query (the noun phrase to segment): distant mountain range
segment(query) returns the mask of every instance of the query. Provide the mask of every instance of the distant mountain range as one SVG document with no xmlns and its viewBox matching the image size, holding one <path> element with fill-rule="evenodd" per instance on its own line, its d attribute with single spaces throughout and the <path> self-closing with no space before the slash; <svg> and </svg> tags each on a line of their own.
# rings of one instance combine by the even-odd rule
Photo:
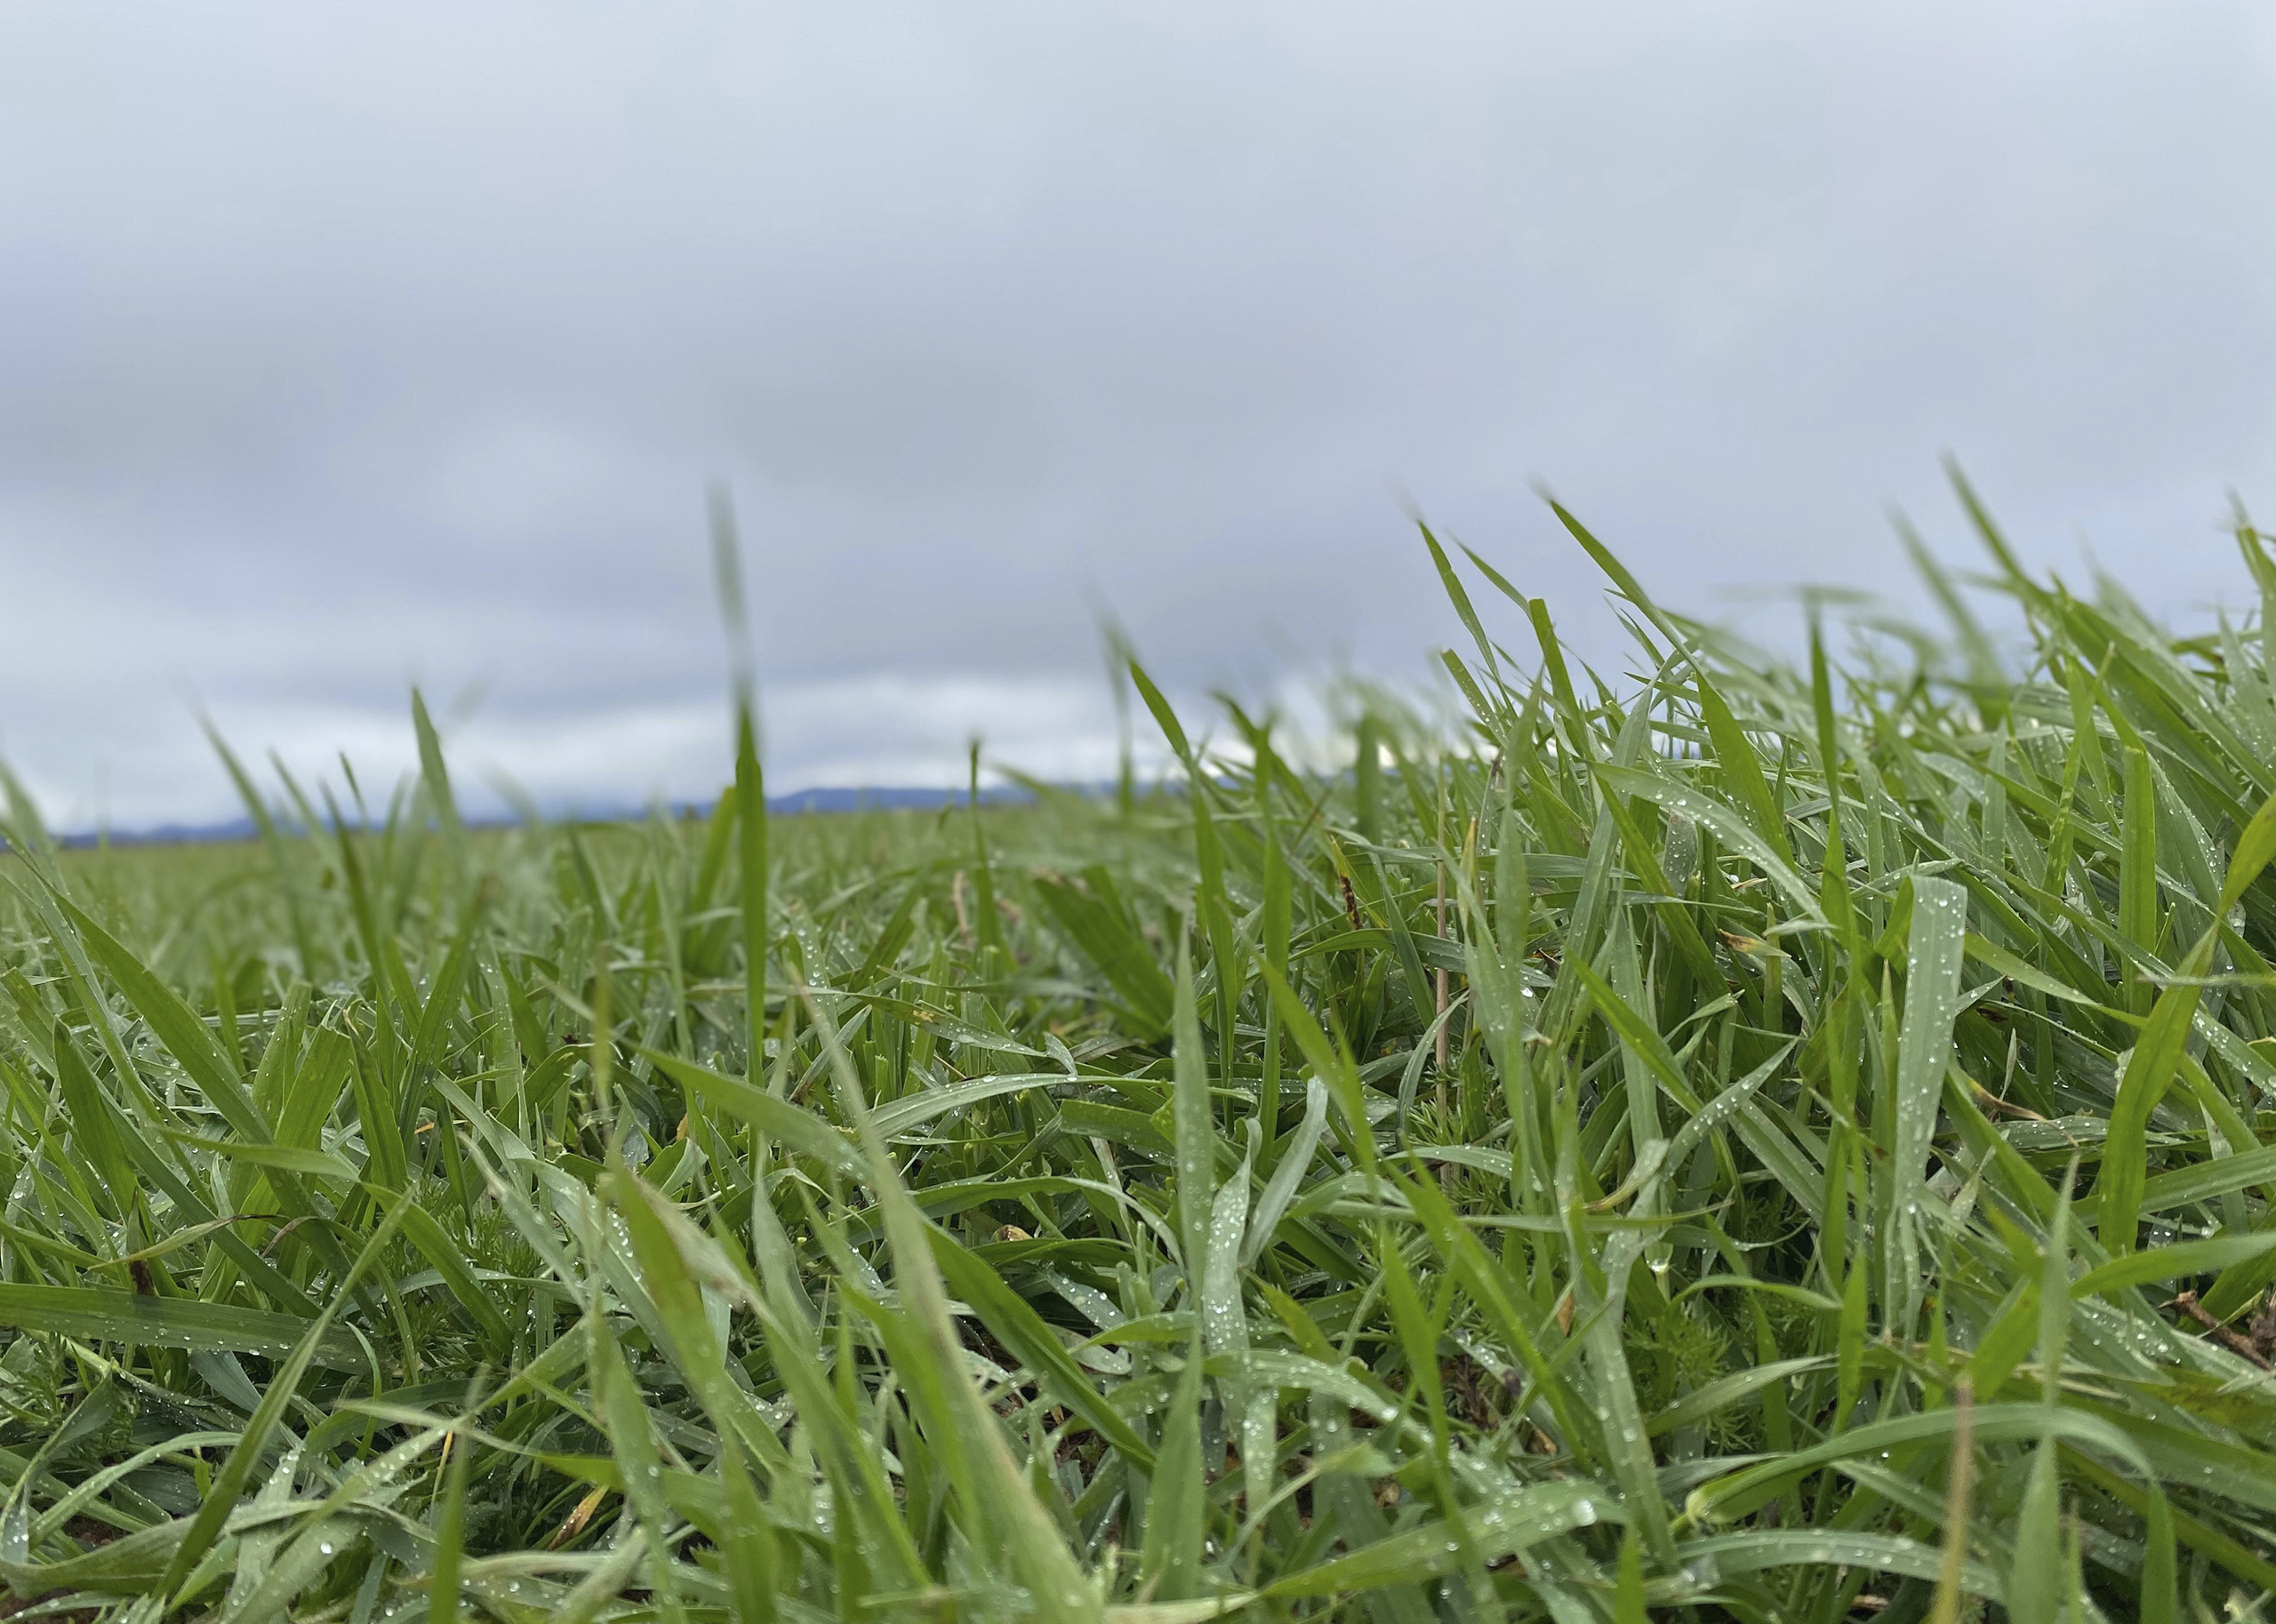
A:
<svg viewBox="0 0 2276 1624">
<path fill-rule="evenodd" d="M 922 787 L 880 787 L 873 788 L 813 788 L 767 798 L 769 812 L 777 815 L 841 813 L 862 811 L 933 811 L 966 803 L 967 792 L 960 788 Z M 154 845 L 225 843 L 254 839 L 258 828 L 249 816 L 201 824 L 166 823 L 132 830 L 81 831 L 58 836 L 58 844 L 68 848 L 91 848 L 107 842 L 114 845 Z M 652 807 L 628 803 L 616 807 L 582 810 L 558 814 L 565 822 L 610 822 L 646 817 Z M 1034 800 L 1031 791 L 1017 786 L 990 786 L 979 792 L 982 804 L 1022 804 Z M 689 817 L 708 816 L 712 803 L 676 802 L 668 804 L 672 814 Z M 516 816 L 469 820 L 474 828 L 509 828 L 522 820 Z M 1083 795 L 1100 793 L 1109 786 L 1068 785 L 1070 792 Z"/>
</svg>

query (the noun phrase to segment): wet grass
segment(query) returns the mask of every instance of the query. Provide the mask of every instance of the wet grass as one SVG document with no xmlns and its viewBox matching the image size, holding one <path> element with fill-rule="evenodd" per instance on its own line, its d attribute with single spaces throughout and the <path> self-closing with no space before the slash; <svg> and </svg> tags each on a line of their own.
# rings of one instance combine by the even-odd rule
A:
<svg viewBox="0 0 2276 1624">
<path fill-rule="evenodd" d="M 1238 710 L 1206 760 L 1140 670 L 1131 676 L 1183 770 L 1150 792 L 983 811 L 765 820 L 755 747 L 709 820 L 468 832 L 421 710 L 422 773 L 382 810 L 244 780 L 265 835 L 246 847 L 57 853 L 16 798 L 0 928 L 0 1575 L 21 1604 L 123 1619 L 1320 1619 L 2169 1620 L 2249 1617 L 2276 1581 L 2276 1321 L 2261 1318 L 2276 1270 L 2276 710 L 2268 616 L 2176 641 L 2104 582 L 2085 595 L 2023 572 L 1983 521 L 1991 578 L 2029 642 L 2003 654 L 1962 613 L 1948 637 L 1865 639 L 1790 669 L 1657 606 L 1592 540 L 1635 632 L 1634 676 L 1603 681 L 1561 653 L 1545 606 L 1431 541 L 1463 641 L 1446 663 L 1475 715 L 1463 731 L 1372 714 L 1356 772 L 1301 772 Z M 2276 592 L 2268 549 L 2241 529 L 2242 569 Z"/>
</svg>

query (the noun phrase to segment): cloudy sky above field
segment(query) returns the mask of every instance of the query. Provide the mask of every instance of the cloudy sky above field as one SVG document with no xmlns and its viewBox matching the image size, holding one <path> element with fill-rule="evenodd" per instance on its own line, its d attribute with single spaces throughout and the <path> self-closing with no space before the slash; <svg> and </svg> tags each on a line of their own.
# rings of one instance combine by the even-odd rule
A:
<svg viewBox="0 0 2276 1624">
<path fill-rule="evenodd" d="M 1068 778 L 1108 771 L 1113 732 L 1094 608 L 1110 604 L 1174 687 L 1267 692 L 1339 666 L 1415 674 L 1449 620 L 1401 508 L 1410 500 L 1552 604 L 1606 653 L 1599 587 L 1532 492 L 1538 479 L 1582 511 L 1663 597 L 1775 635 L 1803 580 L 1906 594 L 1889 503 L 1963 556 L 1936 458 L 1957 452 L 2032 556 L 2078 571 L 2083 548 L 2176 619 L 2244 598 L 2220 522 L 2231 491 L 2276 512 L 2276 16 L 2251 4 L 1095 4 L 565 5 L 10 5 L 0 22 L 0 748 L 62 824 L 210 819 L 231 808 L 194 717 L 316 773 L 341 746 L 381 779 L 409 757 L 408 684 L 450 715 L 462 777 L 504 772 L 553 805 L 709 794 L 725 764 L 724 657 L 704 538 L 704 482 L 725 479 L 741 509 L 776 784 L 940 782 L 976 731 L 1004 760 Z"/>
</svg>

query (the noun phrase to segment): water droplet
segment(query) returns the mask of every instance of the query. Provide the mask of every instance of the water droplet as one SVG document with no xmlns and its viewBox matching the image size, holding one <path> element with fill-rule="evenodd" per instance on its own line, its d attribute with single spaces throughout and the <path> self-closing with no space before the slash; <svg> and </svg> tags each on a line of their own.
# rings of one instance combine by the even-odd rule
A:
<svg viewBox="0 0 2276 1624">
<path fill-rule="evenodd" d="M 334 1547 L 328 1541 L 319 1543 L 319 1551 L 321 1555 L 329 1556 L 333 1554 Z"/>
</svg>

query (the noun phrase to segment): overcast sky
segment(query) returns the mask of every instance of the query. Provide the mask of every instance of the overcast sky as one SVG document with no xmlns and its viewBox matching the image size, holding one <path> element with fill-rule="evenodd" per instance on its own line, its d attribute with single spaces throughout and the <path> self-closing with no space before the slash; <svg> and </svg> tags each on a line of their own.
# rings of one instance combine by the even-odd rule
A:
<svg viewBox="0 0 2276 1624">
<path fill-rule="evenodd" d="M 1175 688 L 1269 691 L 1336 666 L 1412 673 L 1452 628 L 1401 508 L 1409 500 L 1599 638 L 1601 588 L 1532 492 L 1542 480 L 1597 526 L 1663 599 L 1773 633 L 1794 613 L 1761 595 L 1805 580 L 1906 592 L 1890 503 L 1965 557 L 1936 460 L 1958 452 L 2031 556 L 2080 574 L 2081 547 L 2176 620 L 2245 599 L 2221 519 L 2231 491 L 2276 512 L 2276 14 L 2255 4 L 1091 4 L 509 5 L 11 4 L 0 16 L 0 743 L 59 824 L 210 819 L 232 808 L 194 717 L 316 773 L 342 747 L 382 779 L 409 758 L 408 684 L 449 714 L 462 778 L 503 771 L 552 805 L 708 795 L 725 772 L 725 666 L 703 530 L 706 479 L 728 481 L 742 516 L 774 785 L 942 782 L 974 731 L 1006 762 L 1070 778 L 1108 771 L 1113 731 L 1093 609 L 1109 604 Z"/>
</svg>

